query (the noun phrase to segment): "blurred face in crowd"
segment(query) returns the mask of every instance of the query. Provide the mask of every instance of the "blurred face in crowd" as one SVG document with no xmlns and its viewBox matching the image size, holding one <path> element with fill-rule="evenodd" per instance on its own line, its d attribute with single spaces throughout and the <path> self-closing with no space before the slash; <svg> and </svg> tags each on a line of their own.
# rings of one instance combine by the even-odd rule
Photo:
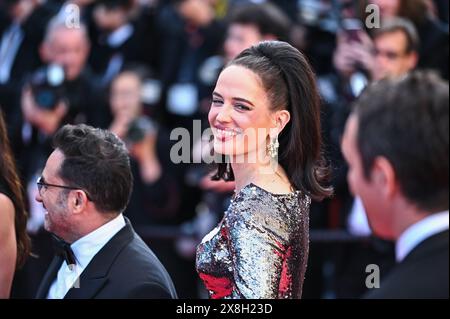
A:
<svg viewBox="0 0 450 319">
<path fill-rule="evenodd" d="M 127 23 L 128 19 L 128 12 L 123 8 L 118 7 L 116 8 L 109 8 L 104 5 L 100 4 L 101 5 L 96 6 L 93 14 L 96 25 L 102 30 L 109 32 L 113 31 L 123 25 Z"/>
<path fill-rule="evenodd" d="M 369 2 L 376 5 L 380 8 L 380 12 L 383 19 L 397 16 L 400 8 L 401 2 L 401 0 L 372 0 Z"/>
<path fill-rule="evenodd" d="M 54 29 L 43 44 L 42 50 L 43 60 L 50 63 L 56 63 L 62 65 L 64 68 L 66 73 L 66 77 L 69 81 L 74 80 L 79 77 L 85 66 L 89 51 L 89 44 L 87 36 L 84 29 L 59 27 Z"/>
<path fill-rule="evenodd" d="M 216 1 L 206 0 L 184 0 L 177 4 L 176 8 L 183 18 L 190 23 L 196 26 L 206 26 L 214 19 L 215 15 L 214 6 Z"/>
<path fill-rule="evenodd" d="M 384 33 L 374 39 L 377 69 L 379 70 L 378 75 L 378 80 L 385 77 L 394 78 L 403 76 L 415 68 L 418 60 L 417 53 L 413 51 L 411 52 L 407 52 L 407 36 L 401 31 L 396 31 L 394 32 Z"/>
<path fill-rule="evenodd" d="M 367 214 L 368 220 L 373 232 L 382 238 L 389 239 L 394 239 L 394 233 L 391 228 L 392 209 L 389 206 L 390 200 L 386 193 L 384 185 L 383 171 L 374 165 L 368 178 L 365 177 L 362 161 L 357 142 L 358 120 L 355 115 L 351 115 L 348 120 L 342 142 L 342 151 L 348 165 L 348 169 L 347 178 L 350 190 L 353 195 L 360 197 L 362 201 Z"/>
<path fill-rule="evenodd" d="M 125 116 L 129 118 L 134 118 L 138 117 L 141 112 L 142 105 L 141 104 L 141 82 L 139 78 L 134 74 L 130 72 L 126 72 L 118 76 L 113 82 L 111 88 L 110 103 L 112 112 L 114 116 Z"/>
<path fill-rule="evenodd" d="M 227 61 L 231 61 L 244 50 L 264 40 L 268 40 L 272 38 L 264 37 L 263 36 L 255 25 L 245 24 L 232 24 L 229 28 L 227 37 L 224 45 L 225 57 Z"/>
<path fill-rule="evenodd" d="M 67 236 L 72 228 L 73 223 L 71 218 L 71 214 L 68 206 L 69 190 L 58 187 L 50 186 L 42 186 L 37 195 L 36 200 L 41 203 L 46 211 L 45 216 L 45 222 L 44 226 L 46 230 L 66 240 L 68 240 Z M 59 176 L 59 169 L 61 164 L 64 160 L 64 154 L 58 150 L 55 150 L 50 156 L 42 173 L 41 181 L 48 184 L 68 186 Z"/>
<path fill-rule="evenodd" d="M 258 75 L 248 69 L 241 66 L 231 65 L 221 72 L 212 97 L 213 100 L 209 114 L 209 122 L 214 134 L 214 151 L 219 154 L 227 155 L 233 157 L 260 154 L 266 150 L 270 129 L 275 127 L 275 119 L 278 114 L 285 113 L 284 116 L 289 117 L 288 111 L 279 111 L 275 112 L 271 111 L 269 98 L 262 85 L 262 82 Z"/>
</svg>

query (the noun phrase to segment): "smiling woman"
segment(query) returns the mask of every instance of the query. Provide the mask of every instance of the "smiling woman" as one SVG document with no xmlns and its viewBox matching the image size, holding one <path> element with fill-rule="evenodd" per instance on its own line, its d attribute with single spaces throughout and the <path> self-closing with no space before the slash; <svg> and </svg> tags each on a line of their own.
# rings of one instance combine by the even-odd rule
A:
<svg viewBox="0 0 450 319">
<path fill-rule="evenodd" d="M 331 189 L 323 185 L 326 170 L 321 161 L 320 106 L 313 72 L 303 55 L 289 44 L 282 42 L 263 42 L 244 51 L 223 70 L 217 82 L 209 115 L 209 121 L 214 135 L 213 146 L 215 153 L 221 154 L 229 160 L 229 164 L 221 163 L 215 179 L 234 180 L 236 184 L 236 192 L 231 204 L 219 226 L 204 238 L 197 251 L 197 270 L 212 298 L 300 298 L 301 294 L 308 256 L 309 220 L 309 207 L 311 199 L 318 200 L 331 195 Z"/>
<path fill-rule="evenodd" d="M 10 293 L 13 277 L 16 267 L 23 265 L 29 253 L 30 247 L 30 242 L 26 232 L 27 215 L 20 181 L 17 175 L 14 162 L 7 137 L 5 123 L 0 111 L 0 213 L 0 298 L 8 298 Z"/>
</svg>

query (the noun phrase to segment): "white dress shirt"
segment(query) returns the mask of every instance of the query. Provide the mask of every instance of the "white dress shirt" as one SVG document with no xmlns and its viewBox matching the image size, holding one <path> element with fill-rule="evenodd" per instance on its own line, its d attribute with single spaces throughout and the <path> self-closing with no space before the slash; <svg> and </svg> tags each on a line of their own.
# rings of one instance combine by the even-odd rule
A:
<svg viewBox="0 0 450 319">
<path fill-rule="evenodd" d="M 123 26 L 114 31 L 108 36 L 107 41 L 108 45 L 113 48 L 116 48 L 120 46 L 125 42 L 133 35 L 134 29 L 134 28 L 132 24 L 127 24 Z"/>
<path fill-rule="evenodd" d="M 432 236 L 449 229 L 449 210 L 444 212 L 432 214 L 409 227 L 403 232 L 397 241 L 396 246 L 396 258 L 397 262 L 403 261 L 410 252 L 423 241 Z"/>
<path fill-rule="evenodd" d="M 364 207 L 363 203 L 360 197 L 355 197 L 353 203 L 352 207 L 351 212 L 347 221 L 347 227 L 350 234 L 357 236 L 370 236 L 372 233 L 367 217 L 366 211 Z"/>
<path fill-rule="evenodd" d="M 76 264 L 74 268 L 70 269 L 67 264 L 63 262 L 57 274 L 57 278 L 50 287 L 47 297 L 47 299 L 63 299 L 71 287 L 78 288 L 78 278 L 93 258 L 110 240 L 115 235 L 126 225 L 125 220 L 121 213 L 119 216 L 92 232 L 76 241 L 71 246 L 76 259 Z"/>
</svg>

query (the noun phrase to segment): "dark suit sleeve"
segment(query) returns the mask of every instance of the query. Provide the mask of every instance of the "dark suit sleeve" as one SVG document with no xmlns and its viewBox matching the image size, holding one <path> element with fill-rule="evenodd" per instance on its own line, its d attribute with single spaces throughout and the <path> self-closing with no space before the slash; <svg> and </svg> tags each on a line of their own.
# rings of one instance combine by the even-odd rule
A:
<svg viewBox="0 0 450 319">
<path fill-rule="evenodd" d="M 160 285 L 156 283 L 142 283 L 144 284 L 138 286 L 132 290 L 128 296 L 129 299 L 174 299 L 174 298 L 169 291 L 168 291 Z"/>
</svg>

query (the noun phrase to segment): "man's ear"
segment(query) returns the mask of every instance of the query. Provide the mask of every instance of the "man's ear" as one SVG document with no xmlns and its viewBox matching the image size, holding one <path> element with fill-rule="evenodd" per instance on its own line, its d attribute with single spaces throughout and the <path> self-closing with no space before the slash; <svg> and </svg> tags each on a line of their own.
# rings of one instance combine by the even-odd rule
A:
<svg viewBox="0 0 450 319">
<path fill-rule="evenodd" d="M 69 203 L 72 208 L 73 213 L 79 213 L 83 211 L 84 211 L 88 202 L 88 199 L 85 192 L 81 190 L 73 190 L 72 195 L 69 200 Z"/>
<path fill-rule="evenodd" d="M 408 57 L 408 65 L 410 70 L 411 70 L 415 69 L 418 63 L 419 59 L 418 53 L 416 52 L 411 52 Z"/>
<path fill-rule="evenodd" d="M 374 163 L 372 167 L 371 180 L 378 188 L 387 198 L 391 198 L 395 196 L 399 190 L 398 187 L 397 177 L 394 168 L 389 160 L 384 157 L 380 156 L 374 159 Z"/>
</svg>

